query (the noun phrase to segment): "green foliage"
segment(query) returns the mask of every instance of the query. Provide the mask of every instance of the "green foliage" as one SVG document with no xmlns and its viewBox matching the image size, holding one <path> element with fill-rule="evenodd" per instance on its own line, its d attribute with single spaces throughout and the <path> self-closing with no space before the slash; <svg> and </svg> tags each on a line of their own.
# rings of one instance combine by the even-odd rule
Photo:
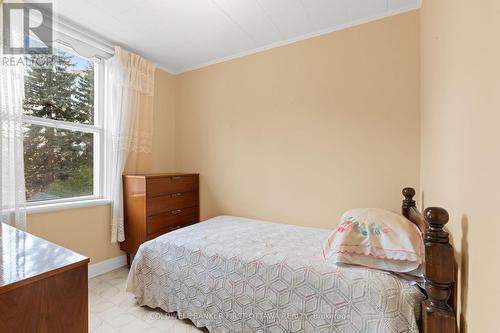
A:
<svg viewBox="0 0 500 333">
<path fill-rule="evenodd" d="M 94 66 L 88 68 L 79 76 L 78 81 L 78 88 L 76 92 L 75 96 L 79 109 L 81 115 L 83 119 L 87 120 L 86 123 L 92 124 L 94 120 L 93 118 L 94 114 Z"/>
<path fill-rule="evenodd" d="M 93 192 L 92 173 L 92 168 L 88 166 L 82 165 L 80 169 L 76 174 L 71 176 L 64 179 L 58 179 L 51 183 L 47 186 L 46 193 L 60 197 L 68 197 L 89 195 Z"/>
<path fill-rule="evenodd" d="M 24 137 L 25 175 L 27 197 L 29 201 L 34 194 L 47 193 L 55 194 L 60 197 L 68 197 L 92 194 L 93 134 L 35 125 L 25 125 Z M 92 62 L 85 70 L 74 71 L 75 66 L 74 57 L 62 51 L 52 55 L 54 64 L 51 68 L 39 67 L 34 63 L 27 71 L 25 77 L 25 90 L 24 113 L 31 116 L 87 124 L 93 124 L 94 98 L 94 71 Z"/>
</svg>

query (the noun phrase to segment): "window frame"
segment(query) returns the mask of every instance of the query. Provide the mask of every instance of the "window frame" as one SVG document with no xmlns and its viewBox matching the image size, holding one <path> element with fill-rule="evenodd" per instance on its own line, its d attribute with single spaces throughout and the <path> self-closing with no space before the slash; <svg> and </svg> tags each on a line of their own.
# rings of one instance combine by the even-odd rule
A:
<svg viewBox="0 0 500 333">
<path fill-rule="evenodd" d="M 66 198 L 32 201 L 26 201 L 26 205 L 28 212 L 34 212 L 52 210 L 56 210 L 59 208 L 72 208 L 82 206 L 88 206 L 88 203 L 103 204 L 107 202 L 104 198 L 103 178 L 104 174 L 104 117 L 103 113 L 104 109 L 105 78 L 104 61 L 101 57 L 95 56 L 91 58 L 81 55 L 68 44 L 55 41 L 55 48 L 60 49 L 77 55 L 94 63 L 94 124 L 85 124 L 39 117 L 31 116 L 23 114 L 22 119 L 23 124 L 30 124 L 52 128 L 70 130 L 93 134 L 93 194 L 85 196 L 78 196 Z"/>
</svg>

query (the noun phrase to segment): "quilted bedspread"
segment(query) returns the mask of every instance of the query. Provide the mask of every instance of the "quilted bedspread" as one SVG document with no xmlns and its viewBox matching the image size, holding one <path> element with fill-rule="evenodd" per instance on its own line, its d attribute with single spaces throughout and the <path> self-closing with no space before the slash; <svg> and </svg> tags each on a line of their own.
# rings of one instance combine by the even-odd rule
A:
<svg viewBox="0 0 500 333">
<path fill-rule="evenodd" d="M 180 318 L 189 318 L 197 327 L 207 327 L 210 332 L 357 332 L 369 333 L 418 332 L 417 322 L 423 294 L 409 282 L 386 272 L 354 266 L 335 266 L 327 265 L 321 255 L 322 245 L 332 231 L 328 230 L 287 225 L 227 216 L 220 216 L 164 235 L 143 244 L 134 259 L 127 282 L 127 290 L 135 294 L 138 304 L 177 313 Z"/>
</svg>

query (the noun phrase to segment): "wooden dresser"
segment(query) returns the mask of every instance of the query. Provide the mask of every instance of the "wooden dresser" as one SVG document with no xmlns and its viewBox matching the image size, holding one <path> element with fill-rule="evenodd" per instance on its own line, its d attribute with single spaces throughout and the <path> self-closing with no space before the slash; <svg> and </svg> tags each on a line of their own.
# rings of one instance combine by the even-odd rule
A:
<svg viewBox="0 0 500 333">
<path fill-rule="evenodd" d="M 120 244 L 120 248 L 127 253 L 127 261 L 130 266 L 130 254 L 135 254 L 142 243 L 157 237 L 170 231 L 199 222 L 199 174 L 187 174 L 173 173 L 166 174 L 124 175 L 123 180 L 125 227 L 125 241 Z"/>
<path fill-rule="evenodd" d="M 65 333 L 70 332 L 79 333 L 88 332 L 88 266 L 89 259 L 74 252 L 0 222 L 0 332 L 10 332 Z"/>
</svg>

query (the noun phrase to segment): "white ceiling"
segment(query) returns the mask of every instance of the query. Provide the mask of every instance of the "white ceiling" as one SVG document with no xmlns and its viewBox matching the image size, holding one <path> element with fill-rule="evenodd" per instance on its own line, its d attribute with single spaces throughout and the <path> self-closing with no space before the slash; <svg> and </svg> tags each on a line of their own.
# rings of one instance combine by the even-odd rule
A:
<svg viewBox="0 0 500 333">
<path fill-rule="evenodd" d="M 105 38 L 111 42 L 122 46 L 140 54 L 154 62 L 160 67 L 173 73 L 178 73 L 318 35 L 420 7 L 421 0 L 55 0 L 55 10 L 59 15 Z"/>
</svg>

